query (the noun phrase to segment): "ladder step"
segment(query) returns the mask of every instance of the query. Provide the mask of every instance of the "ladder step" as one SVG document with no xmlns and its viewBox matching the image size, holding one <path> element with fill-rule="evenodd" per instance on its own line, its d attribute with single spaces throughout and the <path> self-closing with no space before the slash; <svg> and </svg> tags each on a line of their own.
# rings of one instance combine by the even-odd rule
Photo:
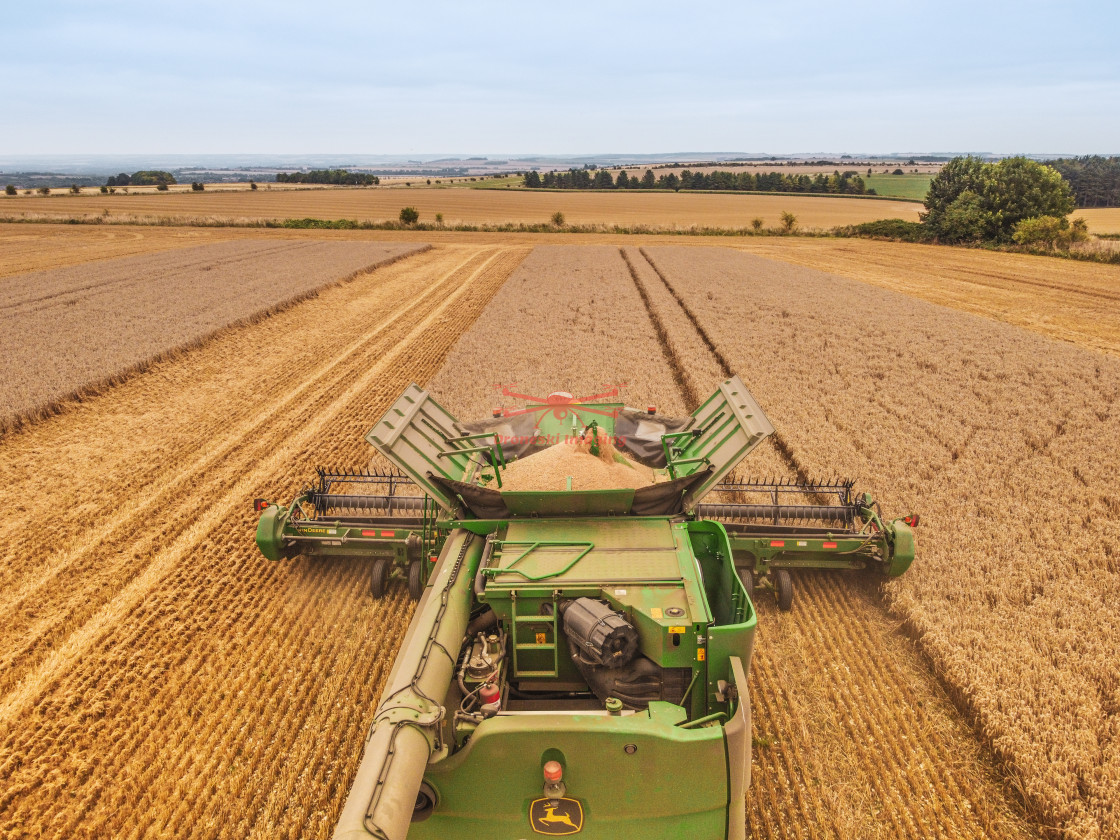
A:
<svg viewBox="0 0 1120 840">
<path fill-rule="evenodd" d="M 519 677 L 527 677 L 531 678 L 536 677 L 547 677 L 554 678 L 558 676 L 558 671 L 547 671 L 543 670 L 535 671 L 523 671 L 525 670 L 517 672 Z"/>
<path fill-rule="evenodd" d="M 521 643 L 514 646 L 519 650 L 552 650 L 555 646 L 549 643 L 538 644 L 536 643 Z"/>
<path fill-rule="evenodd" d="M 554 624 L 554 616 L 519 616 L 514 613 L 514 623 L 519 624 L 530 624 L 537 623 Z"/>
</svg>

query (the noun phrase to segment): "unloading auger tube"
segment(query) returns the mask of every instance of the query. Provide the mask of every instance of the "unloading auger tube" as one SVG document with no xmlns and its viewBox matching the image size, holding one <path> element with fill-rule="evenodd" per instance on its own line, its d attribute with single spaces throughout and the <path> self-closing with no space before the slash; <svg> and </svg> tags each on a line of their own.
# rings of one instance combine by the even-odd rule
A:
<svg viewBox="0 0 1120 840">
<path fill-rule="evenodd" d="M 465 530 L 456 530 L 448 537 L 435 573 L 408 629 L 370 729 L 359 768 L 335 832 L 335 840 L 402 840 L 406 837 L 429 762 L 442 751 L 439 724 L 447 712 L 437 699 L 447 694 L 468 621 L 471 602 L 470 589 L 484 543 Z"/>
</svg>

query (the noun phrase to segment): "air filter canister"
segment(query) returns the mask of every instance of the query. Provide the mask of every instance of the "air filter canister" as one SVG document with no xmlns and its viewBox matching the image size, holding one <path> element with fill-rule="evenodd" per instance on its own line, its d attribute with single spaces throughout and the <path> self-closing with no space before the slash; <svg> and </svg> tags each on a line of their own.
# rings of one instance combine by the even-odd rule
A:
<svg viewBox="0 0 1120 840">
<path fill-rule="evenodd" d="M 638 649 L 639 643 L 637 631 L 624 617 L 600 601 L 585 597 L 562 603 L 560 607 L 563 616 L 564 630 L 586 663 L 611 668 L 623 667 L 633 659 Z"/>
</svg>

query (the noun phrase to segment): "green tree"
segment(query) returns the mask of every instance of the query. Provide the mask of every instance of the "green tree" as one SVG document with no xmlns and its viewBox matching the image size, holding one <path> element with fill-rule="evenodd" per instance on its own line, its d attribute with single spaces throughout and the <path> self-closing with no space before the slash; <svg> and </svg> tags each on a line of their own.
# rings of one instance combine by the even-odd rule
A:
<svg viewBox="0 0 1120 840">
<path fill-rule="evenodd" d="M 647 168 L 641 180 L 641 187 L 645 189 L 650 189 L 654 188 L 656 181 L 654 174 L 651 169 Z"/>
<path fill-rule="evenodd" d="M 999 242 L 1010 242 L 1016 225 L 1029 218 L 1045 216 L 1064 217 L 1075 210 L 1075 200 L 1070 186 L 1055 169 L 1024 157 L 1015 157 L 1002 160 L 987 170 L 983 191 L 981 195 L 985 211 L 984 237 Z"/>
<path fill-rule="evenodd" d="M 972 190 L 964 190 L 940 214 L 937 226 L 932 231 L 941 240 L 948 243 L 975 241 L 981 239 L 984 226 L 984 210 L 980 195 Z"/>
<path fill-rule="evenodd" d="M 177 183 L 176 179 L 169 172 L 158 170 L 142 170 L 132 174 L 129 180 L 121 184 L 119 175 L 118 177 L 118 185 L 130 184 L 131 185 L 173 185 Z"/>
<path fill-rule="evenodd" d="M 563 227 L 565 224 L 565 218 L 563 212 L 557 211 L 552 215 L 550 220 L 553 225 L 557 227 Z"/>
<path fill-rule="evenodd" d="M 626 170 L 621 170 L 616 181 L 616 188 L 623 189 L 630 187 L 630 180 Z"/>
<path fill-rule="evenodd" d="M 37 192 L 42 195 L 46 196 L 50 195 L 50 188 L 46 186 L 42 186 L 37 189 Z"/>
<path fill-rule="evenodd" d="M 17 189 L 14 185 L 8 184 L 5 188 L 5 194 L 10 196 L 17 194 Z"/>
<path fill-rule="evenodd" d="M 539 188 L 541 185 L 541 179 L 539 173 L 535 170 L 529 170 L 525 175 L 524 185 L 528 188 Z"/>
<path fill-rule="evenodd" d="M 409 225 L 415 224 L 419 218 L 419 211 L 414 207 L 409 206 L 401 209 L 399 215 L 399 219 L 402 224 Z"/>
<path fill-rule="evenodd" d="M 798 221 L 796 215 L 788 211 L 783 211 L 780 216 L 783 233 L 792 234 L 796 229 Z"/>
<path fill-rule="evenodd" d="M 925 201 L 927 213 L 922 216 L 922 220 L 935 234 L 944 238 L 944 217 L 951 205 L 966 191 L 977 197 L 982 189 L 982 175 L 985 164 L 978 158 L 968 156 L 955 158 L 947 163 L 931 181 Z"/>
<path fill-rule="evenodd" d="M 1074 210 L 1074 199 L 1070 187 L 1053 168 L 1023 157 L 1008 158 L 995 163 L 985 163 L 971 156 L 951 160 L 931 182 L 925 203 L 927 213 L 922 216 L 923 222 L 941 242 L 954 242 L 984 240 L 995 242 L 1011 242 L 1017 224 L 1023 220 L 1043 216 L 1064 217 Z"/>
<path fill-rule="evenodd" d="M 75 194 L 80 194 L 81 188 L 76 184 L 72 184 L 70 188 L 70 193 Z"/>
</svg>

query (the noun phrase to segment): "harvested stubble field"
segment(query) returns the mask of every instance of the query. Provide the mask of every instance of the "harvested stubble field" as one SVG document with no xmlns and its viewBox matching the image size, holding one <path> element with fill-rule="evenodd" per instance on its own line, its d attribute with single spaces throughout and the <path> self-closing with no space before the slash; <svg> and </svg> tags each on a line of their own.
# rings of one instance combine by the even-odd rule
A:
<svg viewBox="0 0 1120 840">
<path fill-rule="evenodd" d="M 358 468 L 368 457 L 363 432 L 411 380 L 425 381 L 526 253 L 519 248 L 448 246 L 421 253 L 343 284 L 253 326 L 228 332 L 56 417 L 0 439 L 0 476 L 12 495 L 0 530 L 0 762 L 0 837 L 329 837 L 357 762 L 376 696 L 409 617 L 408 597 L 400 592 L 375 607 L 369 600 L 365 565 L 269 564 L 253 546 L 253 496 L 288 497 L 320 462 Z"/>
<path fill-rule="evenodd" d="M 832 273 L 936 303 L 1023 327 L 1047 336 L 1120 356 L 1120 266 L 971 249 L 851 239 L 811 239 L 743 238 L 733 246 L 747 252 Z"/>
<path fill-rule="evenodd" d="M 239 232 L 235 230 L 154 227 L 43 225 L 7 225 L 0 225 L 0 277 L 139 254 L 148 254 L 210 242 L 226 241 Z"/>
<path fill-rule="evenodd" d="M 200 343 L 222 328 L 260 318 L 333 284 L 415 252 L 416 245 L 349 242 L 257 242 L 241 241 L 198 246 L 0 278 L 0 420 L 0 430 L 29 417 L 42 416 L 64 400 L 89 394 L 160 359 Z"/>
<path fill-rule="evenodd" d="M 1085 208 L 1076 210 L 1072 215 L 1076 217 L 1084 217 L 1088 223 L 1089 228 L 1092 233 L 1103 234 L 1120 234 L 1120 208 L 1112 207 L 1108 208 Z"/>
<path fill-rule="evenodd" d="M 1007 800 L 971 734 L 910 643 L 884 614 L 873 582 L 842 576 L 800 576 L 791 614 L 778 613 L 770 599 L 760 596 L 760 635 L 751 670 L 751 692 L 754 708 L 755 762 L 748 802 L 748 835 L 757 838 L 1031 837 L 1033 833 Z M 513 276 L 470 331 L 463 336 L 429 387 L 459 416 L 482 416 L 502 400 L 497 391 L 480 389 L 478 383 L 515 383 L 519 392 L 542 396 L 555 388 L 592 395 L 625 380 L 624 396 L 631 405 L 657 404 L 665 414 L 685 413 L 724 376 L 719 359 L 641 253 L 634 248 L 538 247 Z M 765 476 L 792 477 L 799 467 L 784 450 L 800 441 L 800 430 L 778 422 L 784 436 L 778 446 L 765 446 L 751 455 L 745 471 Z M 755 369 L 783 366 L 792 362 L 765 351 L 736 369 L 751 384 Z M 699 275 L 715 250 L 680 249 Z M 733 259 L 750 259 L 729 251 Z"/>
<path fill-rule="evenodd" d="M 1116 358 L 834 276 L 717 249 L 700 262 L 690 249 L 648 249 L 652 261 L 768 411 L 797 461 L 812 474 L 849 473 L 896 509 L 921 512 L 920 557 L 909 574 L 885 588 L 889 599 L 958 701 L 967 707 L 1041 822 L 1073 838 L 1116 838 L 1120 830 L 1120 670 L 1117 665 L 1120 631 L 1114 608 L 1120 596 L 1120 500 L 1115 483 L 1120 467 L 1120 362 Z"/>
<path fill-rule="evenodd" d="M 434 223 L 436 213 L 442 213 L 446 224 L 546 223 L 557 210 L 563 213 L 568 224 L 643 225 L 686 229 L 692 226 L 747 227 L 753 218 L 762 217 L 767 227 L 777 227 L 783 210 L 796 214 L 802 227 L 827 228 L 888 218 L 917 221 L 921 205 L 911 202 L 822 197 L 717 194 L 585 192 L 574 191 L 542 192 L 517 190 L 401 189 L 374 188 L 145 195 L 14 197 L 0 200 L 0 213 L 17 218 L 23 213 L 39 218 L 50 217 L 98 216 L 107 211 L 108 219 L 143 218 L 270 220 L 293 218 L 347 219 L 376 221 L 397 220 L 400 209 L 407 205 L 418 208 L 421 221 Z"/>
</svg>

